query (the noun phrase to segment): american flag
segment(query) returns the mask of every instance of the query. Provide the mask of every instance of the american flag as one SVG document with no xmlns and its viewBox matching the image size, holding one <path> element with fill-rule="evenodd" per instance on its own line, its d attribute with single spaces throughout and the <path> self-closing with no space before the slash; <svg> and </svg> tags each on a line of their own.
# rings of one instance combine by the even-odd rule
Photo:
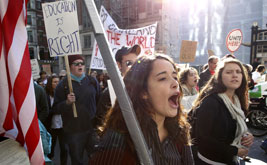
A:
<svg viewBox="0 0 267 165">
<path fill-rule="evenodd" d="M 0 0 L 0 135 L 14 139 L 20 143 L 25 148 L 28 153 L 31 164 L 37 165 L 44 164 L 44 160 L 43 151 L 39 128 L 37 116 L 35 98 L 29 54 L 26 25 L 26 20 L 27 16 L 26 9 L 28 0 Z"/>
</svg>

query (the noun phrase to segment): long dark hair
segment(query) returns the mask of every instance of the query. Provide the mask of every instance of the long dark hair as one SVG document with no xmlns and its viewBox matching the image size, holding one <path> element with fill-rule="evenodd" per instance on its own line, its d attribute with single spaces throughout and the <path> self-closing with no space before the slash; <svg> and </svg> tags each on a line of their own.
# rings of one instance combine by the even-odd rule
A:
<svg viewBox="0 0 267 165">
<path fill-rule="evenodd" d="M 52 75 L 54 76 L 50 76 L 47 80 L 47 83 L 45 89 L 46 93 L 50 96 L 54 97 L 54 89 L 52 87 L 52 82 L 54 78 L 60 78 L 56 75 Z"/>
<path fill-rule="evenodd" d="M 131 68 L 127 73 L 124 78 L 124 82 L 129 96 L 132 102 L 133 107 L 140 125 L 143 133 L 145 137 L 147 137 L 147 133 L 149 129 L 149 121 L 151 121 L 153 112 L 151 106 L 152 108 L 152 103 L 147 99 L 143 98 L 143 94 L 148 93 L 148 78 L 151 73 L 153 66 L 154 61 L 158 59 L 162 59 L 170 62 L 175 70 L 178 70 L 173 62 L 168 56 L 162 55 L 152 55 L 150 56 L 140 56 Z M 170 136 L 171 135 L 177 135 L 175 139 L 176 143 L 188 145 L 191 143 L 190 138 L 189 130 L 190 126 L 186 118 L 186 114 L 182 112 L 181 107 L 179 102 L 178 112 L 176 116 L 171 118 L 172 117 L 166 117 L 164 124 Z M 102 133 L 109 128 L 113 129 L 122 133 L 129 134 L 119 106 L 118 101 L 116 101 L 114 107 L 110 110 L 106 116 L 104 124 L 102 128 Z M 181 96 L 178 101 L 181 102 Z"/>
<path fill-rule="evenodd" d="M 239 60 L 231 58 L 227 58 L 226 60 L 220 61 L 218 66 L 216 69 L 215 73 L 208 82 L 205 86 L 200 92 L 199 96 L 196 101 L 193 109 L 194 109 L 200 105 L 204 98 L 212 94 L 217 93 L 222 93 L 226 92 L 227 88 L 225 86 L 222 81 L 222 73 L 226 65 L 227 64 L 232 63 L 236 64 L 241 68 L 242 76 L 242 82 L 240 86 L 240 87 L 235 90 L 235 94 L 238 96 L 241 106 L 241 107 L 245 114 L 247 113 L 248 105 L 248 89 L 247 72 Z"/>
</svg>

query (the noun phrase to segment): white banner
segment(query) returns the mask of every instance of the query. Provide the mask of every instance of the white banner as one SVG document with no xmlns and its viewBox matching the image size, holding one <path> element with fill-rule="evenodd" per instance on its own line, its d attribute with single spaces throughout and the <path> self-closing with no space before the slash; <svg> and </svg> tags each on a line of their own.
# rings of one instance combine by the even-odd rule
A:
<svg viewBox="0 0 267 165">
<path fill-rule="evenodd" d="M 40 78 L 39 72 L 40 72 L 39 64 L 38 63 L 37 59 L 32 59 L 30 60 L 31 64 L 31 67 L 33 79 L 35 80 L 39 78 Z"/>
<path fill-rule="evenodd" d="M 131 47 L 136 44 L 139 44 L 142 48 L 142 54 L 149 54 L 147 55 L 154 53 L 155 40 L 156 34 L 157 23 L 142 28 L 134 29 L 119 29 L 115 22 L 114 21 L 108 13 L 102 5 L 100 13 L 100 18 L 104 27 L 109 42 L 113 53 L 114 57 L 116 53 L 118 49 L 119 49 L 123 46 Z M 90 67 L 91 69 L 95 69 L 106 70 L 103 60 L 97 45 L 96 41 L 95 40 L 92 56 Z"/>
<path fill-rule="evenodd" d="M 77 14 L 77 8 L 76 1 L 74 0 L 68 0 L 66 1 L 60 1 L 49 3 L 43 3 L 42 6 L 46 32 L 49 51 L 51 57 L 67 55 L 80 54 L 82 54 L 82 50 L 80 42 L 79 32 L 79 28 Z"/>
</svg>

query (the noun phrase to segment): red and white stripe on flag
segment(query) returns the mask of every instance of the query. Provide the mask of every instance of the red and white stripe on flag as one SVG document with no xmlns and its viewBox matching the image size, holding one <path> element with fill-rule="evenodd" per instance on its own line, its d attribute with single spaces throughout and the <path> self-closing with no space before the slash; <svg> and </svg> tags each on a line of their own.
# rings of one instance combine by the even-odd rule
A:
<svg viewBox="0 0 267 165">
<path fill-rule="evenodd" d="M 44 157 L 37 116 L 33 82 L 32 80 L 31 67 L 29 55 L 27 35 L 26 24 L 27 13 L 26 15 L 27 0 L 1 0 L 0 3 L 0 57 L 0 135 L 3 136 L 15 139 L 27 150 L 31 164 L 36 165 L 44 164 Z"/>
</svg>

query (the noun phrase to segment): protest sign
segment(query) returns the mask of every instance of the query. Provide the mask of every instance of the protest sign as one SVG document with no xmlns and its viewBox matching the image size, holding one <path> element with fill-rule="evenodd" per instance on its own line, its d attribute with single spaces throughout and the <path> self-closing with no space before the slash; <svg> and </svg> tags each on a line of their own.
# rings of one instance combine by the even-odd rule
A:
<svg viewBox="0 0 267 165">
<path fill-rule="evenodd" d="M 116 99 L 116 95 L 114 89 L 110 80 L 107 80 L 108 87 L 110 96 L 110 97 L 112 108 L 115 104 L 115 102 L 117 98 Z"/>
<path fill-rule="evenodd" d="M 11 139 L 6 139 L 8 140 L 1 141 L 0 144 L 0 160 L 1 164 L 10 164 L 29 165 L 30 163 L 29 158 L 25 149 L 16 141 Z"/>
<path fill-rule="evenodd" d="M 142 28 L 134 29 L 119 29 L 115 22 L 114 21 L 102 5 L 100 13 L 100 18 L 102 22 L 104 28 L 109 42 L 112 50 L 113 55 L 114 57 L 117 51 L 117 50 L 121 48 L 122 46 L 126 46 L 130 47 L 136 44 L 139 44 L 142 48 L 142 52 L 140 53 L 150 54 L 154 53 L 154 51 L 156 32 L 157 25 L 156 23 Z M 90 67 L 92 69 L 98 69 L 105 70 L 106 68 L 104 64 L 103 59 L 98 48 L 98 46 L 96 42 L 95 41 L 94 45 L 91 62 Z"/>
<path fill-rule="evenodd" d="M 67 55 L 71 55 L 82 54 L 82 51 L 80 42 L 79 29 L 77 13 L 77 9 L 76 0 L 66 0 L 64 1 L 58 1 L 50 3 L 43 3 L 42 6 L 46 32 L 49 52 L 51 57 L 58 56 L 64 56 L 66 69 L 67 71 L 68 85 L 71 93 L 72 91 L 72 84 L 70 75 L 70 71 L 68 63 L 68 59 Z M 77 115 L 75 103 L 72 103 L 73 109 L 74 117 L 77 117 Z"/>
<path fill-rule="evenodd" d="M 43 71 L 44 71 L 49 75 L 51 76 L 52 74 L 51 69 L 51 65 L 49 64 L 42 64 Z"/>
<path fill-rule="evenodd" d="M 33 79 L 35 80 L 39 78 L 40 78 L 40 74 L 39 76 L 40 70 L 39 65 L 37 59 L 32 59 L 30 60 L 31 64 L 31 67 Z"/>
<path fill-rule="evenodd" d="M 242 31 L 239 29 L 235 29 L 230 32 L 228 34 L 226 38 L 226 45 L 228 50 L 232 53 L 238 50 L 242 42 L 243 36 Z"/>
<path fill-rule="evenodd" d="M 65 1 L 58 1 L 50 3 L 43 3 L 42 6 L 46 32 L 49 52 L 51 57 L 58 56 L 78 54 L 82 54 L 81 44 L 80 43 L 79 28 L 77 16 L 77 8 L 76 1 L 74 0 L 69 0 Z"/>
<path fill-rule="evenodd" d="M 213 52 L 214 51 L 209 49 L 208 52 L 209 57 L 215 55 L 215 53 Z"/>
<path fill-rule="evenodd" d="M 180 62 L 184 62 L 188 63 L 190 62 L 194 62 L 197 48 L 197 41 L 192 41 L 182 40 L 182 42 L 180 52 Z"/>
</svg>

